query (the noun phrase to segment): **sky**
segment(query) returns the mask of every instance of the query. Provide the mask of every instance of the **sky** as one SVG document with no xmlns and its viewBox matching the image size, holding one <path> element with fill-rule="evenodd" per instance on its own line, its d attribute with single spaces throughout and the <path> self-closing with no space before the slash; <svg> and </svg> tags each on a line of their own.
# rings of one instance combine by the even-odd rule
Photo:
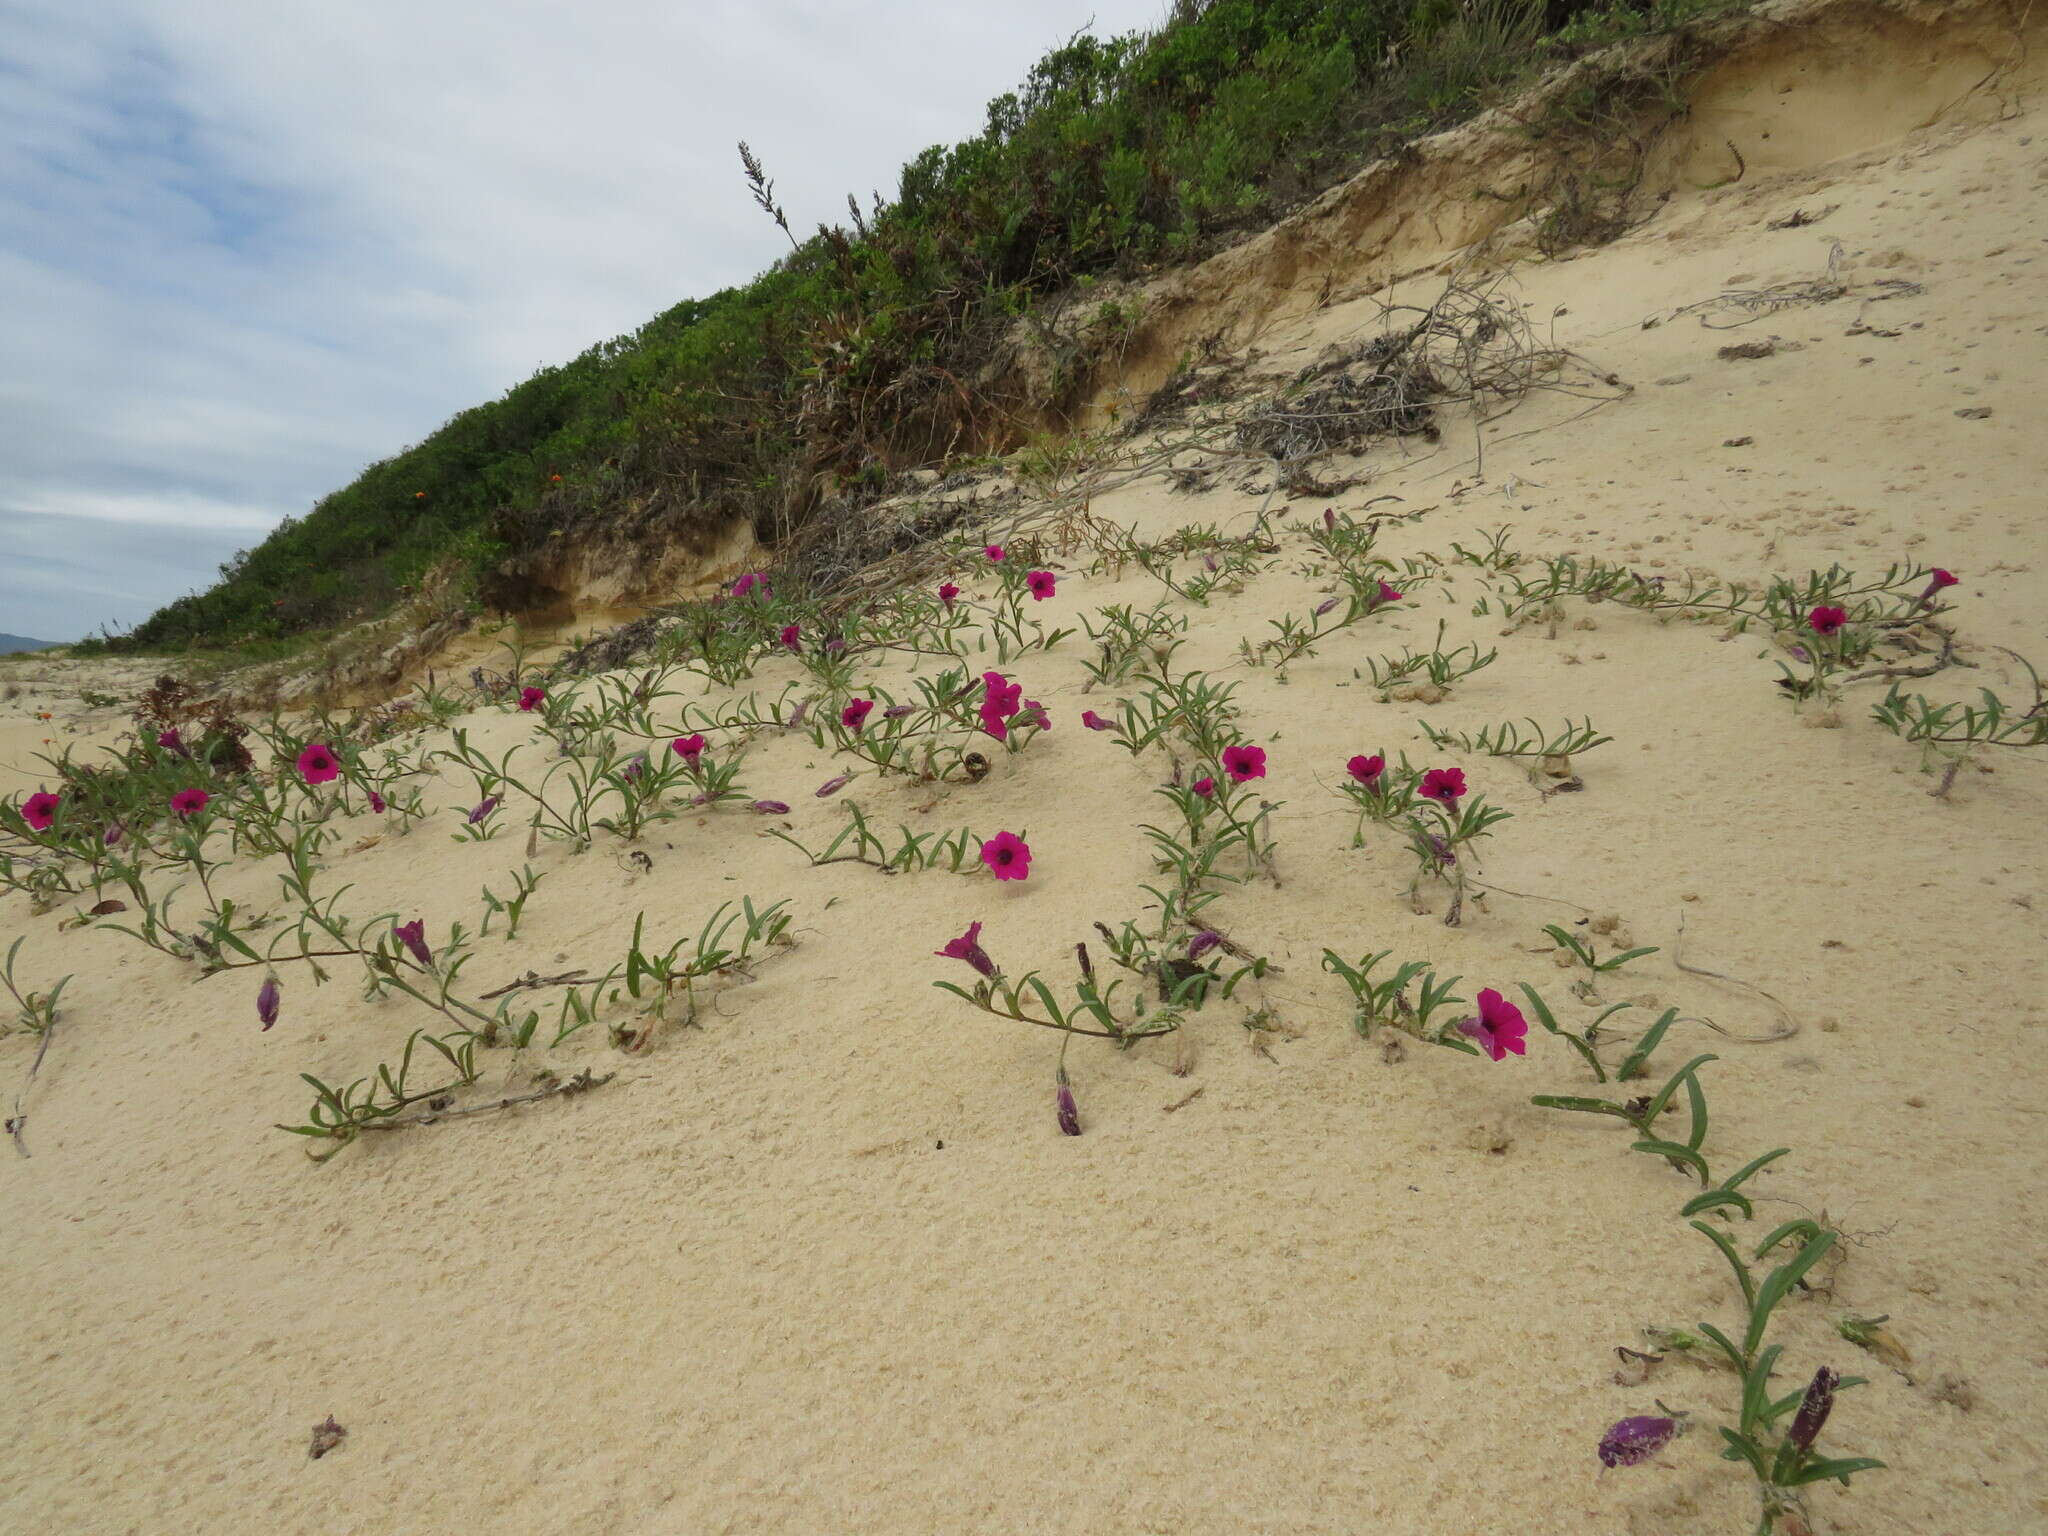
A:
<svg viewBox="0 0 2048 1536">
<path fill-rule="evenodd" d="M 893 196 L 901 166 L 924 147 L 979 132 L 987 100 L 1014 87 L 1042 53 L 1084 27 L 1105 36 L 1157 25 L 1166 0 L 1010 0 L 1001 6 L 931 0 L 585 0 L 575 5 L 513 0 L 0 0 L 0 631 L 58 642 L 132 626 L 167 601 L 213 584 L 220 564 L 376 461 L 421 440 L 451 416 L 672 306 L 750 279 L 788 247 L 746 192 L 735 144 L 749 141 L 797 231 L 845 218 L 845 194 Z"/>
</svg>

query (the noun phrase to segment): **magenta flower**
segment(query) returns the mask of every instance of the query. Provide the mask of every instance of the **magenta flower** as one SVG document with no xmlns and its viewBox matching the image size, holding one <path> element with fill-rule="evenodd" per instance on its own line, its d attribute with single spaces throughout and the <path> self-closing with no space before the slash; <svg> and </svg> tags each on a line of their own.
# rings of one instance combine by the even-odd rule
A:
<svg viewBox="0 0 2048 1536">
<path fill-rule="evenodd" d="M 1418 793 L 1423 797 L 1441 802 L 1449 810 L 1454 810 L 1458 799 L 1464 795 L 1467 787 L 1462 770 L 1456 768 L 1430 770 L 1424 774 Z"/>
<path fill-rule="evenodd" d="M 1371 789 L 1376 789 L 1386 767 L 1384 755 L 1356 755 L 1347 762 L 1347 770 L 1353 779 Z"/>
<path fill-rule="evenodd" d="M 1005 551 L 999 546 L 991 545 L 984 547 L 984 555 L 991 563 L 1000 563 L 1005 557 Z"/>
<path fill-rule="evenodd" d="M 539 708 L 546 698 L 545 689 L 535 686 L 530 686 L 522 689 L 518 702 L 518 709 L 522 712 L 531 712 Z"/>
<path fill-rule="evenodd" d="M 1222 766 L 1234 782 L 1242 783 L 1265 776 L 1266 752 L 1257 746 L 1235 745 L 1225 749 L 1222 755 Z"/>
<path fill-rule="evenodd" d="M 156 744 L 161 748 L 182 757 L 187 755 L 180 733 L 175 727 L 159 733 Z"/>
<path fill-rule="evenodd" d="M 950 610 L 961 590 L 955 585 L 949 582 L 941 585 L 938 589 L 938 595 L 943 605 Z"/>
<path fill-rule="evenodd" d="M 1213 777 L 1205 777 L 1197 780 L 1190 786 L 1193 793 L 1202 798 L 1207 799 L 1213 797 L 1215 786 Z"/>
<path fill-rule="evenodd" d="M 257 1010 L 262 1029 L 266 1031 L 277 1022 L 281 998 L 281 987 L 275 975 L 266 978 L 259 991 L 257 1002 Z"/>
<path fill-rule="evenodd" d="M 800 650 L 800 626 L 793 623 L 784 627 L 779 633 L 779 639 L 782 646 L 793 654 Z"/>
<path fill-rule="evenodd" d="M 375 789 L 366 791 L 370 810 L 374 813 L 381 814 L 387 809 L 387 802 Z"/>
<path fill-rule="evenodd" d="M 745 597 L 757 590 L 762 599 L 769 598 L 771 591 L 765 573 L 753 572 L 742 575 L 732 586 L 732 595 L 736 598 Z"/>
<path fill-rule="evenodd" d="M 1028 877 L 1031 855 L 1030 847 L 1015 834 L 1005 831 L 984 842 L 981 849 L 981 859 L 997 880 L 1024 880 Z"/>
<path fill-rule="evenodd" d="M 977 921 L 972 923 L 966 933 L 948 942 L 941 951 L 933 952 L 941 957 L 958 959 L 967 963 L 984 976 L 992 978 L 997 975 L 997 968 L 977 940 L 983 924 Z"/>
<path fill-rule="evenodd" d="M 1116 729 L 1114 723 L 1101 717 L 1091 710 L 1083 711 L 1081 719 L 1083 726 L 1093 731 L 1112 731 Z"/>
<path fill-rule="evenodd" d="M 204 809 L 212 797 L 206 792 L 196 788 L 188 788 L 173 795 L 170 802 L 173 809 L 181 818 L 188 818 Z"/>
<path fill-rule="evenodd" d="M 311 786 L 329 782 L 340 776 L 341 766 L 338 759 L 330 747 L 323 743 L 309 743 L 299 755 L 296 766 L 305 783 Z"/>
<path fill-rule="evenodd" d="M 985 698 L 978 712 L 982 729 L 993 738 L 1003 741 L 1007 736 L 1007 721 L 1018 713 L 1021 706 L 1021 684 L 1009 682 L 999 673 L 991 671 L 983 674 Z"/>
<path fill-rule="evenodd" d="M 1334 531 L 1337 525 L 1336 513 L 1334 508 L 1326 508 L 1322 518 L 1327 531 Z"/>
<path fill-rule="evenodd" d="M 777 801 L 763 799 L 751 803 L 749 808 L 757 813 L 765 815 L 787 815 L 791 808 L 785 803 Z"/>
<path fill-rule="evenodd" d="M 1811 612 L 1808 619 L 1808 626 L 1816 634 L 1824 637 L 1835 635 L 1847 621 L 1845 608 L 1830 606 L 1817 606 Z"/>
<path fill-rule="evenodd" d="M 827 781 L 814 792 L 815 797 L 822 798 L 830 797 L 838 792 L 851 782 L 852 774 L 846 773 Z"/>
<path fill-rule="evenodd" d="M 857 733 L 861 730 L 864 722 L 873 707 L 873 701 L 866 699 L 855 699 L 843 709 L 840 718 L 842 727 Z"/>
<path fill-rule="evenodd" d="M 1915 608 L 1930 606 L 1936 594 L 1947 587 L 1958 584 L 1958 578 L 1946 569 L 1936 568 L 1931 572 L 1928 584 L 1916 602 Z"/>
<path fill-rule="evenodd" d="M 424 921 L 416 918 L 409 923 L 394 926 L 394 935 L 423 967 L 431 967 L 433 958 L 425 939 Z"/>
<path fill-rule="evenodd" d="M 469 812 L 467 818 L 468 824 L 473 826 L 482 822 L 496 809 L 500 802 L 500 797 L 490 795 Z"/>
<path fill-rule="evenodd" d="M 1056 588 L 1056 579 L 1052 572 L 1045 571 L 1034 571 L 1027 574 L 1026 584 L 1034 601 L 1042 601 L 1054 595 Z"/>
<path fill-rule="evenodd" d="M 1379 581 L 1374 603 L 1375 607 L 1402 600 L 1404 594 L 1394 589 L 1385 580 Z"/>
<path fill-rule="evenodd" d="M 676 738 L 671 742 L 671 749 L 674 754 L 682 758 L 689 767 L 694 768 L 698 766 L 698 762 L 707 745 L 705 737 L 700 733 Z"/>
<path fill-rule="evenodd" d="M 38 832 L 47 831 L 52 825 L 61 802 L 61 796 L 47 792 L 39 792 L 28 797 L 20 806 L 20 813 L 29 828 Z"/>
<path fill-rule="evenodd" d="M 1519 1010 L 1494 989 L 1486 988 L 1478 993 L 1479 1018 L 1461 1021 L 1459 1029 L 1478 1042 L 1492 1060 L 1499 1063 L 1508 1054 L 1525 1055 L 1527 1024 Z"/>
<path fill-rule="evenodd" d="M 1678 1423 L 1672 1417 L 1636 1416 L 1619 1420 L 1607 1430 L 1599 1445 L 1598 1456 L 1603 1465 L 1609 1467 L 1636 1465 L 1652 1457 L 1673 1439 L 1678 1431 Z"/>
<path fill-rule="evenodd" d="M 1078 1136 L 1082 1133 L 1077 1107 L 1068 1078 L 1062 1065 L 1057 1071 L 1056 1088 L 1056 1116 L 1062 1133 L 1069 1136 Z"/>
</svg>

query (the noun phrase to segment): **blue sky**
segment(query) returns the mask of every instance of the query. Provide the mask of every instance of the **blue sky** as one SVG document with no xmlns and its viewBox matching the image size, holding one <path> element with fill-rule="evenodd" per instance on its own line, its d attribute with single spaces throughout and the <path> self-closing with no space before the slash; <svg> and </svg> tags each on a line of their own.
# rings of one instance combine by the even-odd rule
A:
<svg viewBox="0 0 2048 1536">
<path fill-rule="evenodd" d="M 0 515 L 0 631 L 56 640 L 137 622 L 165 601 L 212 582 L 219 564 L 371 463 L 421 439 L 455 413 L 676 303 L 748 279 L 787 247 L 745 193 L 734 144 L 744 137 L 763 158 L 796 227 L 843 217 L 846 192 L 892 194 L 901 165 L 925 146 L 977 132 L 987 99 L 1014 86 L 1036 57 L 1080 27 L 1111 34 L 1157 24 L 1165 0 L 740 4 L 714 0 L 593 0 L 581 5 L 443 0 L 0 0 Z"/>
</svg>

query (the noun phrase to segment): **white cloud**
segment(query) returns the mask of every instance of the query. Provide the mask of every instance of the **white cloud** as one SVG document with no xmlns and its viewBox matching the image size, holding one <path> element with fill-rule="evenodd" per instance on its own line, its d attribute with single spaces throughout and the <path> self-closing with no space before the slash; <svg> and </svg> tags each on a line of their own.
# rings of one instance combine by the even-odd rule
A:
<svg viewBox="0 0 2048 1536">
<path fill-rule="evenodd" d="M 1111 34 L 1157 23 L 1163 0 L 1022 0 L 1010 5 L 601 0 L 586 4 L 371 0 L 344 6 L 289 0 L 0 0 L 0 403 L 0 452 L 10 471 L 0 502 L 0 630 L 69 639 L 85 628 L 71 590 L 113 607 L 86 620 L 131 623 L 209 576 L 226 554 L 464 409 L 675 304 L 744 281 L 776 259 L 785 242 L 745 194 L 734 144 L 744 137 L 764 159 L 797 231 L 844 216 L 845 194 L 892 193 L 902 164 L 927 145 L 978 132 L 985 104 L 1077 28 Z M 183 529 L 198 562 L 138 562 L 90 579 L 110 527 Z M 17 557 L 32 534 L 38 566 Z"/>
</svg>

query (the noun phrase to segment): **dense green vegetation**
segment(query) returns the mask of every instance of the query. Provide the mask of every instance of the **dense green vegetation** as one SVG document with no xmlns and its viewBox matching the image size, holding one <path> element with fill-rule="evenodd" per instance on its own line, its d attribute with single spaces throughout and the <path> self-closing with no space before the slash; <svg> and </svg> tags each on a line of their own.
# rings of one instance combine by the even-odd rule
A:
<svg viewBox="0 0 2048 1536">
<path fill-rule="evenodd" d="M 999 442 L 1004 408 L 980 376 L 996 338 L 1078 279 L 1189 259 L 1400 142 L 1469 114 L 1505 83 L 1583 47 L 1669 25 L 1732 0 L 1659 0 L 1653 10 L 1602 0 L 1297 0 L 1185 0 L 1158 33 L 1106 41 L 1079 35 L 1038 62 L 1020 89 L 991 103 L 983 132 L 953 147 L 931 147 L 904 169 L 895 201 L 848 207 L 849 227 L 824 226 L 751 285 L 683 304 L 454 418 L 423 442 L 379 463 L 224 566 L 217 586 L 168 605 L 113 646 L 152 649 L 268 642 L 380 610 L 438 571 L 465 600 L 515 606 L 538 595 L 520 585 L 522 560 L 556 534 L 619 518 L 659 535 L 748 517 L 765 538 L 789 534 L 821 493 Z M 754 180 L 757 201 L 776 215 L 770 183 Z"/>
</svg>

